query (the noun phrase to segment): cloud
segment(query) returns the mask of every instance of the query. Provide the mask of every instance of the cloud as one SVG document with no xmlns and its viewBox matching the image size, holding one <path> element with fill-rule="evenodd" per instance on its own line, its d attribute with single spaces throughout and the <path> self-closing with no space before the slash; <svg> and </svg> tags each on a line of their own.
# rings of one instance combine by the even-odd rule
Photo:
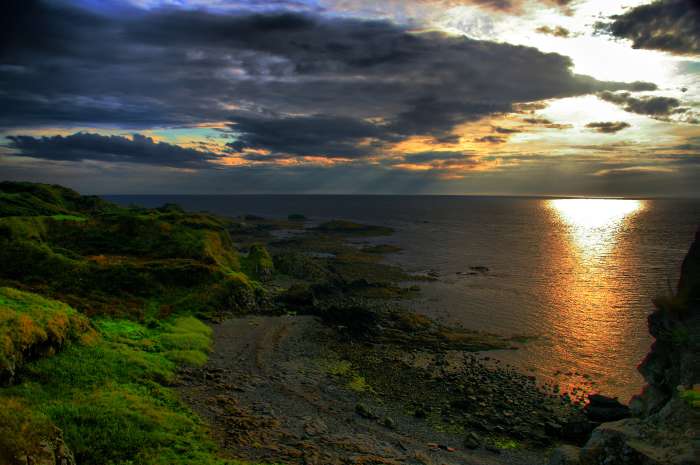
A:
<svg viewBox="0 0 700 465">
<path fill-rule="evenodd" d="M 628 177 L 636 177 L 642 175 L 654 175 L 674 173 L 676 171 L 671 168 L 655 166 L 629 166 L 629 167 L 605 169 L 600 170 L 594 173 L 594 176 L 607 177 L 619 177 L 623 176 Z"/>
<path fill-rule="evenodd" d="M 523 121 L 529 124 L 537 126 L 542 126 L 549 129 L 556 129 L 560 130 L 569 129 L 574 126 L 570 124 L 560 123 L 555 123 L 550 120 L 546 118 L 538 117 L 531 117 L 529 118 L 524 118 Z"/>
<path fill-rule="evenodd" d="M 259 150 L 303 156 L 316 155 L 337 158 L 357 158 L 369 155 L 403 138 L 426 135 L 440 141 L 455 141 L 454 128 L 463 123 L 506 112 L 533 101 L 582 95 L 609 90 L 637 90 L 639 83 L 606 82 L 573 73 L 570 58 L 528 47 L 483 41 L 436 32 L 417 33 L 392 22 L 303 13 L 252 13 L 246 11 L 160 8 L 146 10 L 122 6 L 118 14 L 86 9 L 66 2 L 12 2 L 14 26 L 4 31 L 0 59 L 3 71 L 0 76 L 0 128 L 101 126 L 134 129 L 182 126 L 219 122 L 233 132 L 232 151 Z"/>
<path fill-rule="evenodd" d="M 605 91 L 597 94 L 599 98 L 605 101 L 613 103 L 621 107 L 627 112 L 649 116 L 653 118 L 665 121 L 679 121 L 694 124 L 700 123 L 697 113 L 688 107 L 683 107 L 681 101 L 675 98 L 660 96 L 650 96 L 634 97 L 628 92 L 612 93 L 614 92 Z"/>
<path fill-rule="evenodd" d="M 478 138 L 473 141 L 481 143 L 499 144 L 504 143 L 508 140 L 504 137 L 489 135 L 490 136 L 486 136 Z"/>
<path fill-rule="evenodd" d="M 13 154 L 17 156 L 59 161 L 77 161 L 92 160 L 108 162 L 131 163 L 137 163 L 179 168 L 210 168 L 214 166 L 211 162 L 216 161 L 217 155 L 207 152 L 182 147 L 162 142 L 156 142 L 152 138 L 137 134 L 133 134 L 131 138 L 123 136 L 108 136 L 92 133 L 76 133 L 66 136 L 35 137 L 23 135 L 12 135 L 6 137 L 10 141 L 9 147 L 17 151 Z"/>
<path fill-rule="evenodd" d="M 611 17 L 612 21 L 599 23 L 595 25 L 598 32 L 608 34 L 618 38 L 631 40 L 633 48 L 660 50 L 683 55 L 695 55 L 700 54 L 700 4 L 695 0 L 658 0 L 652 3 L 633 8 L 623 14 Z"/>
<path fill-rule="evenodd" d="M 422 14 L 439 13 L 458 7 L 476 7 L 487 12 L 508 15 L 523 15 L 536 9 L 550 8 L 557 9 L 566 14 L 572 13 L 572 4 L 577 0 L 386 0 L 382 1 L 370 0 L 320 0 L 320 4 L 337 12 L 375 17 L 390 17 L 396 19 L 411 20 Z"/>
<path fill-rule="evenodd" d="M 619 121 L 616 122 L 593 122 L 589 123 L 584 127 L 594 130 L 595 132 L 613 134 L 630 127 L 630 123 Z"/>
<path fill-rule="evenodd" d="M 506 127 L 493 126 L 492 128 L 496 133 L 503 134 L 511 134 L 518 133 L 522 132 L 522 130 L 513 128 L 504 128 Z"/>
<path fill-rule="evenodd" d="M 356 119 L 339 116 L 327 116 L 321 115 L 294 117 L 254 117 L 242 116 L 232 116 L 233 123 L 230 128 L 236 135 L 236 140 L 227 144 L 232 151 L 241 153 L 248 149 L 262 149 L 277 153 L 301 156 L 325 156 L 329 158 L 357 158 L 370 155 L 380 143 L 391 139 L 391 133 L 382 129 L 377 125 Z"/>
<path fill-rule="evenodd" d="M 551 27 L 545 25 L 539 27 L 535 29 L 535 31 L 542 34 L 549 35 L 562 38 L 567 38 L 571 36 L 571 32 L 567 29 L 563 27 L 559 26 Z"/>
<path fill-rule="evenodd" d="M 458 161 L 465 162 L 473 159 L 473 154 L 457 151 L 437 151 L 433 152 L 423 152 L 411 154 L 408 154 L 403 157 L 403 161 L 411 163 L 425 163 L 438 161 Z"/>
</svg>

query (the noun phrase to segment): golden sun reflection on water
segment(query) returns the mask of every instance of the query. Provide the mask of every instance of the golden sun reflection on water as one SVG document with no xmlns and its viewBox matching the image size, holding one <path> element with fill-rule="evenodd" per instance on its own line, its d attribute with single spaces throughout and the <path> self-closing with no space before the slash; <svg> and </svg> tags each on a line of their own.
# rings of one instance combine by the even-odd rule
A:
<svg viewBox="0 0 700 465">
<path fill-rule="evenodd" d="M 640 200 L 620 199 L 556 199 L 547 201 L 548 206 L 553 210 L 564 224 L 571 235 L 574 244 L 582 255 L 589 258 L 605 256 L 609 253 L 617 241 L 618 235 L 629 219 L 645 208 L 645 202 Z"/>
<path fill-rule="evenodd" d="M 629 252 L 628 235 L 633 218 L 646 209 L 646 201 L 622 199 L 552 199 L 544 203 L 559 231 L 551 238 L 548 258 L 553 270 L 548 280 L 548 293 L 553 311 L 545 316 L 554 341 L 553 350 L 560 353 L 559 359 L 573 360 L 573 367 L 561 367 L 562 372 L 577 371 L 588 373 L 609 386 L 630 381 L 619 379 L 619 367 L 625 357 L 625 346 L 620 342 L 631 337 L 629 319 L 634 317 L 625 310 L 634 294 L 634 283 L 627 279 L 638 264 L 637 258 Z M 574 389 L 586 380 L 571 378 L 557 380 L 568 390 Z"/>
</svg>

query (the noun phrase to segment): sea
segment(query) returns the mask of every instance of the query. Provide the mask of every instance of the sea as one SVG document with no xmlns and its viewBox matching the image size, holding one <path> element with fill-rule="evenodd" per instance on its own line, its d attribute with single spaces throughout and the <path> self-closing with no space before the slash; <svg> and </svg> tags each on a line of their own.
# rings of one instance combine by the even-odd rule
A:
<svg viewBox="0 0 700 465">
<path fill-rule="evenodd" d="M 409 304 L 412 309 L 432 317 L 445 324 L 513 337 L 517 350 L 490 351 L 487 357 L 537 377 L 541 382 L 559 385 L 560 392 L 599 392 L 628 401 L 644 384 L 636 368 L 653 342 L 647 330 L 647 317 L 654 309 L 653 298 L 672 293 L 678 282 L 681 263 L 700 225 L 700 199 L 666 199 L 528 198 L 519 197 L 447 196 L 268 195 L 204 196 L 107 196 L 108 201 L 152 207 L 172 201 L 191 211 L 205 211 L 230 216 L 250 214 L 273 218 L 286 218 L 290 213 L 302 214 L 315 223 L 331 219 L 343 219 L 389 226 L 396 230 L 394 236 L 361 240 L 398 245 L 403 251 L 386 257 L 387 262 L 399 264 L 412 272 L 435 275 L 438 280 L 421 284 L 421 296 Z"/>
</svg>

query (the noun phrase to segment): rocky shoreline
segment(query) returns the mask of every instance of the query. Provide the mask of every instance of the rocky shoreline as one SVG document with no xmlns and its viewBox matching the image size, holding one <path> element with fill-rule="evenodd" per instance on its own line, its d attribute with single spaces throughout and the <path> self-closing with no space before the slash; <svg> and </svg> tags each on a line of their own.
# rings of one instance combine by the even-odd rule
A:
<svg viewBox="0 0 700 465">
<path fill-rule="evenodd" d="M 421 294 L 421 284 L 437 278 L 431 273 L 415 275 L 382 259 L 398 249 L 380 242 L 391 229 L 338 220 L 313 225 L 297 213 L 282 221 L 257 217 L 225 218 L 205 213 L 189 213 L 172 204 L 155 209 L 122 207 L 57 186 L 25 183 L 0 183 L 0 379 L 8 385 L 0 387 L 0 463 L 42 465 L 124 463 L 183 465 L 239 465 L 245 463 L 336 464 L 481 464 L 686 465 L 697 463 L 700 397 L 697 381 L 700 364 L 700 238 L 696 239 L 683 265 L 678 292 L 657 300 L 648 324 L 656 342 L 640 369 L 649 385 L 628 407 L 606 396 L 565 393 L 489 356 L 491 350 L 512 350 L 523 340 L 443 324 L 410 310 L 410 301 Z"/>
<path fill-rule="evenodd" d="M 263 356 L 256 370 L 274 374 L 255 375 L 258 387 L 298 383 L 298 396 L 315 398 L 333 411 L 346 417 L 346 421 L 332 430 L 343 431 L 349 444 L 374 444 L 355 430 L 371 427 L 390 431 L 399 438 L 394 446 L 372 447 L 373 460 L 396 460 L 400 463 L 432 463 L 431 454 L 439 453 L 458 463 L 481 463 L 474 454 L 483 454 L 495 463 L 541 463 L 558 444 L 584 445 L 595 428 L 603 422 L 629 417 L 629 409 L 613 399 L 595 395 L 585 404 L 550 385 L 540 385 L 531 377 L 489 358 L 487 350 L 513 348 L 512 342 L 503 337 L 444 326 L 406 309 L 402 303 L 420 290 L 412 281 L 434 277 L 414 277 L 395 266 L 385 265 L 378 257 L 395 249 L 387 247 L 360 248 L 349 239 L 390 233 L 370 227 L 298 229 L 294 235 L 274 234 L 289 225 L 256 217 L 246 224 L 271 252 L 277 273 L 285 273 L 283 281 L 273 275 L 265 284 L 273 296 L 270 307 L 274 315 L 266 325 L 319 325 L 312 338 L 313 345 L 293 345 L 284 349 L 307 362 L 281 374 L 278 366 L 267 366 Z M 286 390 L 244 395 L 249 374 L 216 359 L 228 350 L 241 350 L 231 337 L 220 339 L 210 364 L 197 373 L 184 372 L 181 389 L 197 411 L 211 421 L 213 430 L 218 432 L 223 449 L 234 457 L 298 463 L 348 463 L 345 453 L 303 434 L 294 438 L 313 442 L 313 458 L 293 447 L 258 455 L 228 439 L 230 417 L 220 414 L 221 405 L 236 405 L 237 416 L 256 418 L 255 409 L 268 407 L 276 413 L 265 420 L 250 420 L 255 424 L 267 425 L 253 432 L 279 438 L 314 416 L 312 411 L 303 416 L 285 403 Z M 243 324 L 234 318 L 213 326 L 232 327 Z M 297 371 L 316 374 L 309 380 L 299 381 Z M 262 351 L 274 354 L 278 346 L 268 347 L 261 341 Z M 319 411 L 315 412 L 323 424 L 330 421 Z M 414 443 L 408 458 L 405 449 L 407 443 Z M 418 427 L 420 442 L 412 440 Z M 210 377 L 218 389 L 211 390 Z M 237 234 L 245 234 L 240 225 Z"/>
<path fill-rule="evenodd" d="M 333 231 L 332 238 L 313 230 L 282 241 L 271 239 L 266 245 L 272 251 L 279 269 L 288 266 L 285 257 L 295 253 L 294 269 L 290 270 L 296 281 L 277 295 L 276 308 L 294 322 L 298 314 L 313 315 L 324 330 L 314 336 L 313 349 L 294 347 L 298 357 L 307 359 L 300 371 L 316 371 L 317 377 L 299 385 L 299 396 L 317 398 L 335 413 L 346 417 L 344 424 L 331 429 L 343 432 L 347 448 L 355 450 L 355 455 L 327 443 L 326 427 L 310 435 L 328 420 L 320 410 L 308 417 L 291 414 L 278 401 L 275 419 L 266 428 L 274 430 L 291 423 L 305 424 L 298 443 L 306 446 L 252 458 L 309 463 L 483 463 L 479 460 L 493 460 L 497 463 L 539 463 L 549 457 L 552 464 L 655 463 L 691 463 L 698 452 L 687 444 L 669 460 L 636 462 L 640 456 L 613 450 L 620 434 L 613 425 L 639 425 L 648 422 L 639 404 L 649 405 L 649 397 L 663 391 L 667 402 L 674 395 L 665 385 L 679 382 L 681 372 L 686 386 L 693 386 L 690 366 L 681 367 L 659 341 L 640 370 L 649 379 L 656 380 L 665 369 L 659 366 L 658 359 L 674 365 L 675 381 L 667 381 L 663 388 L 653 381 L 633 407 L 636 418 L 624 420 L 632 415 L 630 408 L 614 399 L 596 394 L 577 399 L 551 385 L 538 385 L 534 378 L 490 359 L 486 350 L 511 347 L 506 338 L 440 326 L 427 318 L 408 311 L 400 303 L 412 295 L 405 283 L 414 278 L 399 269 L 363 255 L 392 253 L 395 249 L 379 245 L 358 250 L 347 242 L 359 228 Z M 694 270 L 698 246 L 696 242 L 684 264 L 679 296 L 698 283 L 688 277 Z M 218 402 L 235 402 L 240 413 L 254 407 L 241 400 L 247 396 L 218 392 Z M 365 431 L 358 436 L 358 425 L 390 432 L 401 439 L 380 446 L 382 433 Z M 659 338 L 660 310 L 650 318 L 651 333 Z M 272 405 L 282 393 L 269 393 L 254 400 Z M 202 374 L 220 379 L 222 369 L 215 364 Z M 220 429 L 220 416 L 201 411 L 212 420 L 215 430 Z M 235 388 L 238 378 L 225 371 L 229 387 Z M 240 450 L 225 441 L 221 445 L 233 455 Z M 295 376 L 293 371 L 278 375 L 286 383 Z M 262 384 L 275 385 L 276 379 L 263 377 Z M 184 385 L 191 390 L 191 374 L 187 374 Z M 690 420 L 676 418 L 679 428 Z M 665 327 L 676 325 L 663 316 Z M 369 448 L 372 453 L 363 455 L 357 451 Z M 369 230 L 361 230 L 361 235 L 373 235 Z M 309 358 L 310 352 L 325 354 Z M 686 300 L 696 306 L 692 296 Z M 337 396 L 327 397 L 328 390 Z"/>
</svg>

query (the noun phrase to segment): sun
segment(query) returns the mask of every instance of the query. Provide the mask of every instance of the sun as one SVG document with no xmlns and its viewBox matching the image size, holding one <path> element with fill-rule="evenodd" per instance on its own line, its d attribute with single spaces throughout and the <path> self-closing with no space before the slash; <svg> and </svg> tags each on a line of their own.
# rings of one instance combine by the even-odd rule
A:
<svg viewBox="0 0 700 465">
<path fill-rule="evenodd" d="M 643 200 L 621 199 L 556 199 L 548 201 L 547 205 L 554 211 L 557 217 L 564 225 L 572 237 L 572 241 L 585 256 L 602 256 L 609 252 L 616 242 L 620 232 L 628 220 L 645 208 L 646 204 Z"/>
</svg>

